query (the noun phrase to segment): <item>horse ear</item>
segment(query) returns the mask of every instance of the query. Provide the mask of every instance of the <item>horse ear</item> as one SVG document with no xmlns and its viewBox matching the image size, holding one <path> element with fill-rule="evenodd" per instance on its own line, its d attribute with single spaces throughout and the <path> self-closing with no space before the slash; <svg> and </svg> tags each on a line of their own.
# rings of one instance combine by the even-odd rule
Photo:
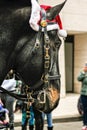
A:
<svg viewBox="0 0 87 130">
<path fill-rule="evenodd" d="M 64 1 L 64 2 L 51 8 L 48 10 L 47 11 L 47 19 L 51 20 L 55 18 L 56 16 L 57 15 L 58 15 L 65 4 L 67 0 Z"/>
</svg>

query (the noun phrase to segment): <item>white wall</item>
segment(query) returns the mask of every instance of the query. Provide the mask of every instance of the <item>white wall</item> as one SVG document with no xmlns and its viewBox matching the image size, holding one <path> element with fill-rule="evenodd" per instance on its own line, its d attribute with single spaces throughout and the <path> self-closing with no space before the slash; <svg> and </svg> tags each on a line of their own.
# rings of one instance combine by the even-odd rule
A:
<svg viewBox="0 0 87 130">
<path fill-rule="evenodd" d="M 49 5 L 53 6 L 59 4 L 65 0 L 39 0 L 39 3 L 42 4 Z"/>
<path fill-rule="evenodd" d="M 65 97 L 66 93 L 66 89 L 65 85 L 66 87 L 65 82 L 65 56 L 63 55 L 65 55 L 64 42 L 61 38 L 62 42 L 62 43 L 60 47 L 59 54 L 59 65 L 61 77 L 61 89 L 60 93 L 61 97 Z"/>
<path fill-rule="evenodd" d="M 76 93 L 79 93 L 81 88 L 81 83 L 77 81 L 77 77 L 79 74 L 81 70 L 82 72 L 82 70 L 84 66 L 85 62 L 87 62 L 87 34 L 82 34 L 84 35 L 80 34 L 82 35 L 76 35 L 75 38 L 74 53 L 74 89 Z"/>
<path fill-rule="evenodd" d="M 87 21 L 86 23 L 87 19 L 87 16 L 86 18 L 87 14 L 87 0 L 68 0 L 63 10 L 62 11 L 62 17 L 64 25 L 64 26 L 68 31 L 73 33 L 78 32 L 87 32 Z"/>
</svg>

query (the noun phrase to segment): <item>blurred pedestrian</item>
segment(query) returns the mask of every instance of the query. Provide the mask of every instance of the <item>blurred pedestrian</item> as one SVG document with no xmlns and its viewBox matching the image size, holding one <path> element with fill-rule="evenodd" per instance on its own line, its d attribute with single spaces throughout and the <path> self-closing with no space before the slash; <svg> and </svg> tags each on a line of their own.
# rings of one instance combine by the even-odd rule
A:
<svg viewBox="0 0 87 130">
<path fill-rule="evenodd" d="M 85 65 L 83 69 L 80 73 L 78 77 L 78 81 L 80 81 L 82 86 L 81 89 L 81 99 L 83 107 L 83 125 L 82 130 L 87 130 L 87 63 L 85 63 Z"/>
<path fill-rule="evenodd" d="M 6 125 L 4 126 L 8 125 L 9 121 L 5 118 L 6 112 L 8 114 L 9 113 L 7 109 L 3 107 L 5 106 L 4 105 L 0 103 L 0 126 L 2 125 Z M 0 128 L 1 128 L 2 127 L 0 127 Z"/>
<path fill-rule="evenodd" d="M 29 126 L 29 130 L 33 130 L 34 128 L 35 121 L 34 114 L 33 110 L 32 103 L 30 103 L 30 109 L 29 107 L 30 116 L 31 117 L 27 118 L 27 104 L 24 102 L 20 100 L 17 100 L 15 108 L 15 111 L 14 112 L 18 111 L 20 109 L 22 112 L 22 114 L 21 127 L 22 125 L 21 130 L 26 130 L 27 128 L 27 123 Z M 26 85 L 20 80 L 18 80 L 17 83 L 17 88 L 20 88 L 18 90 L 18 94 L 26 94 Z"/>
<path fill-rule="evenodd" d="M 84 111 L 83 113 L 83 107 L 81 99 L 81 96 L 80 96 L 77 103 L 77 108 L 80 115 L 83 115 Z"/>
<path fill-rule="evenodd" d="M 53 130 L 53 125 L 52 116 L 52 112 L 48 113 L 49 114 L 42 113 L 42 115 L 44 119 L 46 115 L 47 121 L 47 126 L 48 124 L 47 129 L 49 130 Z"/>
<path fill-rule="evenodd" d="M 4 92 L 0 91 L 0 98 L 6 109 L 7 108 L 9 112 L 8 114 L 9 116 L 10 130 L 14 130 L 14 117 L 13 106 L 15 98 L 11 96 Z M 3 88 L 9 91 L 10 92 L 15 92 L 16 85 L 16 81 L 14 75 L 13 70 L 10 70 L 6 77 L 6 78 L 3 82 L 1 86 Z"/>
<path fill-rule="evenodd" d="M 29 125 L 29 130 L 33 130 L 34 129 L 35 119 L 34 119 L 34 112 L 33 112 L 33 107 L 32 106 L 30 106 L 30 118 L 28 119 L 28 121 L 26 120 L 27 119 L 27 112 L 26 112 L 26 108 L 24 108 L 22 109 L 22 130 L 26 130 L 26 127 L 27 127 L 27 122 L 28 122 L 28 125 Z M 27 122 L 26 121 L 27 121 Z M 25 126 L 26 125 L 26 126 Z M 25 128 L 25 129 L 24 129 Z"/>
</svg>

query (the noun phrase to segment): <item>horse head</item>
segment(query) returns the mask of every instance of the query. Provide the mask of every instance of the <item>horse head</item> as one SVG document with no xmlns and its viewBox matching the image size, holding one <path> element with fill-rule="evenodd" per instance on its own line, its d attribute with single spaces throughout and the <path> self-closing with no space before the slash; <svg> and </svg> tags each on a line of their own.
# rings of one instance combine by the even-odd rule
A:
<svg viewBox="0 0 87 130">
<path fill-rule="evenodd" d="M 9 0 L 8 4 L 5 4 L 6 0 L 4 0 L 0 2 L 0 31 L 1 32 L 0 39 L 0 62 L 1 60 L 0 69 L 0 83 L 1 83 L 10 69 L 13 69 L 16 73 L 20 75 L 21 80 L 22 80 L 29 86 L 30 90 L 32 93 L 32 97 L 34 98 L 34 102 L 33 104 L 35 108 L 41 111 L 45 112 L 49 112 L 53 110 L 58 104 L 60 96 L 60 75 L 58 63 L 58 51 L 61 44 L 61 41 L 59 36 L 58 35 L 58 28 L 56 28 L 56 27 L 51 30 L 47 30 L 48 26 L 55 26 L 55 23 L 49 22 L 48 23 L 46 28 L 44 30 L 41 26 L 41 28 L 39 32 L 35 32 L 29 25 L 29 18 L 31 14 L 31 7 L 24 2 L 24 4 L 19 2 L 21 0 L 13 0 L 13 2 Z M 49 20 L 53 20 L 59 13 L 63 7 L 66 1 L 61 4 L 55 6 L 47 10 L 46 14 L 46 18 Z"/>
<path fill-rule="evenodd" d="M 46 70 L 47 73 L 46 78 L 48 78 L 48 82 L 46 81 L 48 84 L 47 88 L 45 88 L 43 84 L 42 89 L 42 91 L 41 92 L 37 94 L 37 98 L 39 98 L 39 99 L 42 98 L 41 100 L 45 100 L 45 103 L 41 102 L 40 104 L 40 101 L 35 102 L 35 107 L 36 107 L 40 108 L 38 109 L 45 112 L 46 113 L 51 111 L 58 105 L 60 97 L 60 75 L 59 68 L 58 57 L 58 53 L 61 43 L 60 37 L 59 37 L 58 33 L 59 29 L 54 26 L 56 24 L 53 22 L 48 22 L 47 29 L 49 25 L 55 27 L 51 30 L 47 31 L 48 36 L 50 41 L 49 46 L 49 48 L 48 46 L 50 53 L 49 51 L 50 63 L 49 68 L 47 72 L 47 67 L 44 71 Z M 63 2 L 63 3 L 54 7 L 53 7 L 50 9 L 46 11 L 46 18 L 50 21 L 52 21 L 59 13 L 63 7 L 66 1 Z M 44 41 L 45 43 L 45 40 Z"/>
</svg>

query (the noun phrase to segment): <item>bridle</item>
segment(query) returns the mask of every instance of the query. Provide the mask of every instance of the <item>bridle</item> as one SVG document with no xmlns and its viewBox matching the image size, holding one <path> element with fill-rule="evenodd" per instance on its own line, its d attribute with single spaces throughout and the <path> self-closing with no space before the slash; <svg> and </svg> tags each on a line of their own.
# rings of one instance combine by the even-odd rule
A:
<svg viewBox="0 0 87 130">
<path fill-rule="evenodd" d="M 56 75 L 54 74 L 55 75 L 50 75 L 50 74 L 52 71 L 52 67 L 54 63 L 53 59 L 50 54 L 51 49 L 50 44 L 50 40 L 48 36 L 47 27 L 46 25 L 44 28 L 42 27 L 44 26 L 41 26 L 38 33 L 37 34 L 35 45 L 33 49 L 32 48 L 32 53 L 35 53 L 37 50 L 38 52 L 38 50 L 40 43 L 40 35 L 42 32 L 41 33 L 42 29 L 43 29 L 44 29 L 43 34 L 44 32 L 44 48 L 43 46 L 44 50 L 44 73 L 43 73 L 41 78 L 35 85 L 30 87 L 27 84 L 25 88 L 26 90 L 25 94 L 18 94 L 10 92 L 1 87 L 0 86 L 0 90 L 8 94 L 13 97 L 14 97 L 19 100 L 22 100 L 26 105 L 26 119 L 24 127 L 25 128 L 29 118 L 30 118 L 30 107 L 31 103 L 37 102 L 37 100 L 38 100 L 40 104 L 42 104 L 46 103 L 46 89 L 48 88 L 50 80 L 51 81 L 58 80 L 58 84 L 60 87 L 60 76 L 61 78 L 59 71 L 58 56 L 58 52 L 60 45 L 61 44 L 57 44 L 56 47 L 56 63 L 57 71 L 58 71 Z M 19 74 L 15 72 L 16 75 L 19 79 L 23 81 L 23 80 Z M 44 87 L 43 86 L 42 90 L 38 90 L 38 88 L 41 88 L 39 87 L 43 85 Z M 37 98 L 36 100 L 36 96 L 35 98 L 34 95 L 37 95 Z M 39 111 L 41 111 L 40 109 Z"/>
<path fill-rule="evenodd" d="M 42 32 L 43 30 L 44 38 L 44 73 L 43 73 L 41 78 L 35 85 L 30 87 L 27 84 L 26 86 L 26 90 L 27 90 L 25 95 L 23 94 L 19 94 L 21 95 L 14 93 L 10 92 L 1 87 L 0 86 L 0 90 L 10 95 L 11 96 L 15 97 L 16 99 L 24 101 L 26 103 L 33 102 L 36 100 L 32 97 L 33 93 L 32 91 L 36 91 L 40 86 L 44 85 L 44 87 L 42 91 L 40 91 L 38 98 L 40 101 L 40 94 L 42 94 L 43 93 L 45 97 L 45 95 L 45 91 L 44 91 L 49 85 L 49 81 L 54 80 L 59 80 L 59 86 L 60 84 L 60 77 L 61 77 L 59 73 L 59 68 L 58 59 L 58 50 L 60 46 L 60 44 L 58 45 L 56 45 L 56 64 L 58 72 L 58 74 L 54 75 L 51 75 L 48 73 L 52 71 L 53 62 L 52 58 L 50 54 L 51 49 L 50 46 L 50 40 L 48 35 L 47 28 L 47 23 L 45 23 L 46 22 L 45 19 L 42 23 L 42 25 L 41 25 L 37 34 L 36 41 L 34 46 L 32 50 L 32 53 L 34 53 L 38 50 L 40 43 L 40 35 Z M 23 80 L 19 74 L 17 72 L 16 74 L 18 78 L 19 76 L 19 79 L 23 81 Z M 45 98 L 44 99 L 44 100 L 40 102 L 44 103 L 45 102 Z M 48 24 L 50 24 L 51 25 L 51 23 L 49 23 Z M 53 23 L 52 24 L 54 24 L 56 23 Z"/>
</svg>

